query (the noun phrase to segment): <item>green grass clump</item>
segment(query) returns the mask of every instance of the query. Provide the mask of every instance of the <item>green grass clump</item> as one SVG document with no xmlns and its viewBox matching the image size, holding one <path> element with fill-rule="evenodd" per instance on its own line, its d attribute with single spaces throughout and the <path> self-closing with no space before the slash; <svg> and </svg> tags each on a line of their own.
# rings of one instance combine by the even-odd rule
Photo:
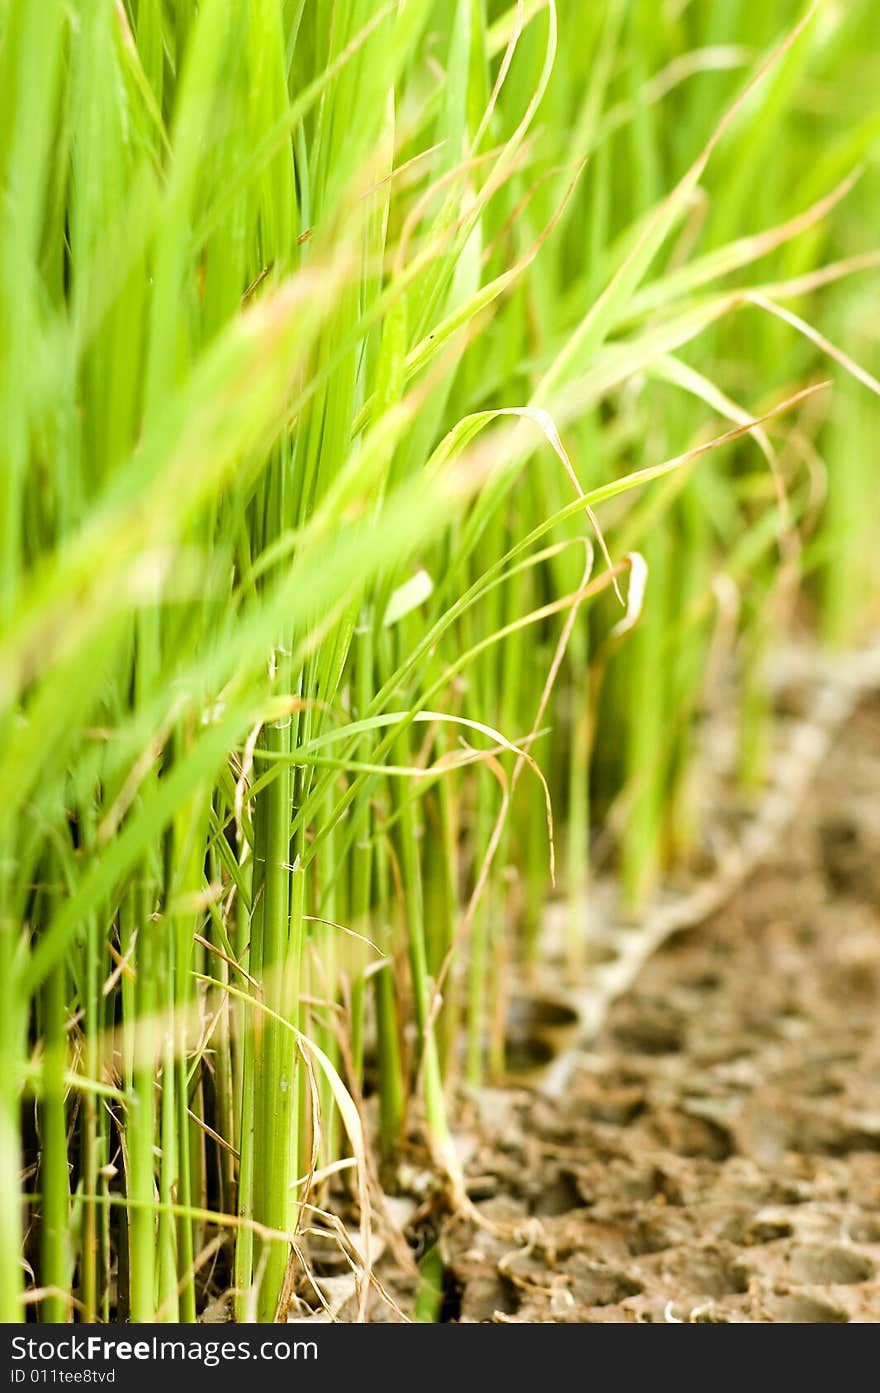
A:
<svg viewBox="0 0 880 1393">
<path fill-rule="evenodd" d="M 541 956 L 543 911 L 554 879 L 569 903 L 568 968 L 581 971 L 593 828 L 613 836 L 622 898 L 635 913 L 696 843 L 694 735 L 720 655 L 738 677 L 741 780 L 761 785 L 769 733 L 765 656 L 792 632 L 851 644 L 877 616 L 871 442 L 877 426 L 877 340 L 864 292 L 879 261 L 871 246 L 880 122 L 869 3 L 746 6 L 408 0 L 16 0 L 0 9 L 0 779 L 0 1318 L 194 1320 L 212 1291 L 229 1290 L 239 1319 L 281 1318 L 331 1175 L 349 1179 L 367 1238 L 372 1149 L 390 1185 L 400 1143 L 420 1134 L 441 1176 L 457 1181 L 447 1113 L 456 1085 L 503 1072 L 508 967 Z"/>
</svg>

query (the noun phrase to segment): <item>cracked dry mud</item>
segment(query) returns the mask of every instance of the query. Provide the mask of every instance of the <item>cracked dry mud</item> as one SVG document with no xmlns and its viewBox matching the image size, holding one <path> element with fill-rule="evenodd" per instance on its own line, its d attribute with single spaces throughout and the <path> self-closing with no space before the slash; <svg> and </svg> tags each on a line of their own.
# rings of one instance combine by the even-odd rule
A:
<svg viewBox="0 0 880 1393">
<path fill-rule="evenodd" d="M 527 1089 L 493 1093 L 474 1117 L 478 1140 L 468 1163 L 470 1195 L 485 1218 L 517 1232 L 518 1242 L 462 1219 L 450 1220 L 443 1239 L 448 1271 L 447 1311 L 458 1320 L 585 1322 L 690 1321 L 731 1322 L 874 1322 L 880 1316 L 880 702 L 863 705 L 836 742 L 800 815 L 773 859 L 715 919 L 670 941 L 648 964 L 631 992 L 613 1008 L 599 1038 L 580 1052 L 564 1096 L 552 1099 Z"/>
</svg>

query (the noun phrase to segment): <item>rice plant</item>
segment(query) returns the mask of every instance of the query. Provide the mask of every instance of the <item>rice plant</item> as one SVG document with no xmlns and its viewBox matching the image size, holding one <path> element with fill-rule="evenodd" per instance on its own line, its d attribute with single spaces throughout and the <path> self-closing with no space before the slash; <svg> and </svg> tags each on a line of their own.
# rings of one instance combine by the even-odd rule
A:
<svg viewBox="0 0 880 1393">
<path fill-rule="evenodd" d="M 871 241 L 880 107 L 869 107 L 871 5 L 573 3 L 544 0 L 11 0 L 0 9 L 0 518 L 0 1317 L 193 1322 L 218 1290 L 239 1319 L 283 1320 L 310 1238 L 344 1188 L 367 1241 L 375 1173 L 393 1189 L 402 1146 L 421 1144 L 454 1203 L 460 1188 L 450 1126 L 460 1088 L 504 1075 L 509 971 L 541 960 L 547 900 L 567 901 L 567 971 L 582 972 L 594 832 L 609 840 L 625 909 L 634 914 L 696 844 L 694 732 L 704 711 L 706 668 L 719 643 L 737 675 L 742 783 L 760 786 L 771 716 L 762 669 L 770 647 L 795 630 L 850 644 L 877 615 L 869 440 L 876 421 L 876 333 L 864 301 L 879 262 Z"/>
</svg>

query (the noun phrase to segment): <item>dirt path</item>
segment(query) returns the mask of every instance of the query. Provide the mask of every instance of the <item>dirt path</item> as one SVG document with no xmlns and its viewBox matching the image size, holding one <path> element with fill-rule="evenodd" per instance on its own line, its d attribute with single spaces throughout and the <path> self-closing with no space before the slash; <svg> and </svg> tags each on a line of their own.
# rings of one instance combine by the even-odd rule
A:
<svg viewBox="0 0 880 1393">
<path fill-rule="evenodd" d="M 446 1315 L 462 1320 L 610 1322 L 655 1321 L 880 1322 L 880 704 L 864 706 L 841 734 L 790 836 L 771 863 L 711 922 L 674 939 L 649 963 L 630 994 L 616 1006 L 590 1052 L 581 1052 L 563 1098 L 552 1100 L 524 1090 L 496 1096 L 482 1118 L 480 1138 L 468 1165 L 470 1194 L 487 1221 L 518 1229 L 518 1241 L 496 1236 L 487 1228 L 456 1220 L 444 1235 L 451 1287 Z"/>
</svg>

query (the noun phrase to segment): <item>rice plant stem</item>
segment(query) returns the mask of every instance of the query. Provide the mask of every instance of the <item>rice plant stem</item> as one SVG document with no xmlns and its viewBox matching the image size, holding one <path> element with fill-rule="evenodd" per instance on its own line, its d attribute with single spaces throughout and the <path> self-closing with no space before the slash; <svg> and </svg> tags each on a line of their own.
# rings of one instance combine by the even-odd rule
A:
<svg viewBox="0 0 880 1393">
<path fill-rule="evenodd" d="M 127 1194 L 135 1202 L 128 1211 L 128 1304 L 130 1319 L 138 1323 L 152 1323 L 156 1309 L 154 1285 L 156 1269 L 155 1246 L 155 1219 L 151 1209 L 154 1199 L 153 1161 L 154 1135 L 154 1095 L 153 1062 L 156 1056 L 154 1023 L 157 1005 L 155 989 L 155 925 L 148 919 L 146 890 L 140 885 L 132 889 L 123 901 L 120 911 L 120 937 L 124 954 L 130 950 L 135 929 L 138 933 L 136 955 L 137 987 L 137 1007 L 127 1018 L 135 1021 L 133 1051 L 135 1062 L 129 1077 L 127 1116 Z"/>
<path fill-rule="evenodd" d="M 422 871 L 417 837 L 416 812 L 404 789 L 395 789 L 399 812 L 398 829 L 407 929 L 407 940 L 415 1018 L 419 1035 L 420 1053 L 419 1066 L 421 1073 L 427 1127 L 430 1142 L 440 1158 L 447 1153 L 450 1142 L 442 1078 L 434 1025 L 429 1015 L 432 992 L 428 969 L 423 906 Z M 406 764 L 412 758 L 405 739 L 398 748 L 398 758 Z"/>
<path fill-rule="evenodd" d="M 291 904 L 290 835 L 292 770 L 283 762 L 262 795 L 266 801 L 265 864 L 263 868 L 263 928 L 261 969 L 267 1007 L 297 1025 L 297 1000 L 302 928 L 302 874 L 297 876 L 299 906 Z M 272 1228 L 286 1230 L 290 1203 L 290 1182 L 295 1176 L 296 1158 L 292 1151 L 293 1131 L 296 1122 L 295 1047 L 292 1037 L 277 1020 L 269 1016 L 262 1033 L 260 1068 L 257 1104 L 262 1113 L 256 1137 L 257 1154 L 264 1169 L 257 1220 Z M 273 1321 L 287 1266 L 288 1255 L 281 1244 L 271 1243 L 266 1250 L 257 1310 L 259 1321 Z M 266 728 L 266 747 L 276 753 L 289 753 L 291 742 L 291 720 Z"/>
<path fill-rule="evenodd" d="M 66 1034 L 66 969 L 63 963 L 54 967 L 43 988 L 43 1023 L 45 1050 L 40 1116 L 42 1139 L 41 1167 L 42 1209 L 41 1238 L 41 1285 L 54 1291 L 41 1302 L 40 1317 L 44 1323 L 63 1322 L 69 1318 L 70 1307 L 62 1294 L 69 1286 L 68 1262 L 69 1182 L 65 1103 Z"/>
</svg>

